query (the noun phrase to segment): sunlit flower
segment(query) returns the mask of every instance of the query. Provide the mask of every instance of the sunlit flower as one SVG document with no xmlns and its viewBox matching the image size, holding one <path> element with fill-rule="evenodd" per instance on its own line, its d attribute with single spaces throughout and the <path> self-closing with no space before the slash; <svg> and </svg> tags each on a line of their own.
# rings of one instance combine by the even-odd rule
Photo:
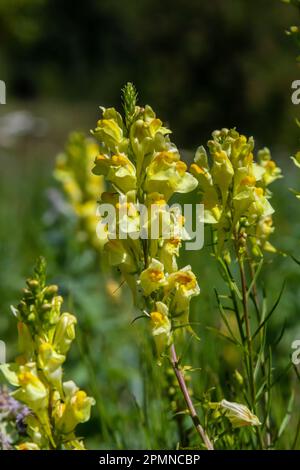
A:
<svg viewBox="0 0 300 470">
<path fill-rule="evenodd" d="M 143 289 L 145 296 L 148 296 L 154 291 L 165 285 L 166 282 L 164 272 L 164 265 L 159 261 L 155 259 L 152 259 L 149 265 L 140 275 L 140 284 Z"/>
<path fill-rule="evenodd" d="M 228 401 L 224 399 L 220 402 L 220 407 L 224 412 L 225 416 L 229 419 L 233 426 L 234 427 L 254 426 L 258 426 L 261 424 L 257 416 L 252 413 L 246 406 L 238 403 Z"/>
<path fill-rule="evenodd" d="M 158 355 L 160 356 L 165 350 L 170 343 L 171 339 L 171 323 L 168 316 L 169 312 L 167 306 L 162 302 L 156 302 L 156 310 L 150 313 L 150 317 L 152 332 L 154 339 Z"/>
</svg>

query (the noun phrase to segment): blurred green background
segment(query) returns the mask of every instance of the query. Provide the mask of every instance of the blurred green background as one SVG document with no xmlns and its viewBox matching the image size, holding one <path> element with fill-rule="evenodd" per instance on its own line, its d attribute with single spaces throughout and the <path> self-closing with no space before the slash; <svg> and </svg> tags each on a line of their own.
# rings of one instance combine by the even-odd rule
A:
<svg viewBox="0 0 300 470">
<path fill-rule="evenodd" d="M 9 306 L 17 303 L 24 280 L 31 272 L 36 257 L 42 253 L 49 261 L 49 280 L 59 283 L 66 300 L 66 309 L 73 310 L 79 319 L 78 342 L 73 348 L 66 374 L 97 395 L 98 403 L 90 423 L 82 427 L 82 432 L 89 435 L 89 446 L 97 448 L 158 448 L 174 446 L 174 424 L 164 396 L 167 387 L 161 371 L 155 366 L 149 368 L 147 357 L 152 354 L 146 334 L 140 322 L 130 325 L 134 317 L 125 288 L 120 299 L 107 295 L 105 276 L 100 274 L 95 253 L 74 242 L 72 221 L 57 221 L 52 213 L 51 192 L 54 185 L 52 175 L 56 154 L 62 150 L 70 131 L 79 129 L 87 133 L 94 125 L 99 114 L 98 105 L 120 107 L 120 89 L 128 80 L 135 83 L 142 104 L 149 103 L 173 131 L 173 139 L 189 160 L 198 145 L 205 144 L 214 128 L 235 126 L 244 134 L 254 136 L 258 147 L 268 145 L 286 177 L 273 186 L 276 230 L 272 243 L 299 258 L 300 222 L 300 206 L 288 188 L 300 188 L 299 179 L 289 157 L 300 145 L 299 133 L 294 121 L 300 111 L 291 102 L 291 84 L 300 74 L 295 58 L 297 52 L 284 30 L 298 21 L 296 11 L 276 0 L 172 0 L 125 0 L 87 0 L 83 3 L 70 0 L 0 0 L 0 77 L 7 85 L 7 105 L 0 105 L 0 337 L 8 343 L 8 359 L 14 358 L 16 330 Z M 181 265 L 191 263 L 198 276 L 202 296 L 193 302 L 193 318 L 202 341 L 190 344 L 186 362 L 202 369 L 193 375 L 196 396 L 219 382 L 230 392 L 229 378 L 238 361 L 229 348 L 206 327 L 220 325 L 212 286 L 221 287 L 214 261 L 205 249 L 196 256 L 193 252 L 182 254 Z M 288 364 L 292 341 L 300 337 L 299 313 L 300 297 L 300 268 L 290 258 L 278 255 L 267 263 L 262 274 L 272 305 L 285 278 L 286 288 L 280 306 L 273 319 L 270 332 L 270 345 L 285 325 L 285 335 L 279 345 L 274 347 L 275 365 L 281 370 Z M 279 420 L 284 417 L 289 398 L 286 383 L 281 383 L 275 413 Z M 282 436 L 281 446 L 288 448 L 293 438 L 287 433 Z"/>
</svg>

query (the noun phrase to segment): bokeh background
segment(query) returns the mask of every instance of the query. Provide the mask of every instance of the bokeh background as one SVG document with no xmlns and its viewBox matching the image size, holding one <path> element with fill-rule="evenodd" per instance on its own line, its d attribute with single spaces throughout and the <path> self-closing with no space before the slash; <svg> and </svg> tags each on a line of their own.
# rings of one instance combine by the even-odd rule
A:
<svg viewBox="0 0 300 470">
<path fill-rule="evenodd" d="M 173 139 L 189 161 L 198 145 L 205 144 L 214 129 L 235 126 L 244 134 L 254 136 L 258 147 L 268 145 L 286 177 L 273 185 L 276 229 L 272 242 L 282 251 L 299 257 L 300 223 L 300 206 L 289 189 L 299 187 L 299 178 L 289 157 L 300 147 L 300 134 L 294 122 L 300 110 L 291 103 L 291 84 L 300 74 L 296 59 L 297 51 L 284 31 L 298 20 L 296 11 L 277 0 L 163 0 L 100 0 L 73 1 L 69 0 L 0 0 L 0 77 L 7 85 L 7 105 L 0 105 L 0 337 L 7 342 L 8 359 L 15 357 L 16 327 L 9 306 L 18 302 L 25 278 L 31 273 L 36 257 L 41 254 L 48 258 L 50 280 L 59 283 L 66 300 L 66 309 L 74 311 L 79 319 L 78 340 L 65 373 L 91 391 L 98 398 L 92 421 L 81 429 L 89 436 L 89 446 L 97 448 L 157 448 L 174 446 L 173 422 L 163 397 L 165 385 L 155 365 L 149 369 L 147 357 L 152 354 L 142 326 L 138 323 L 131 325 L 133 316 L 128 294 L 124 288 L 116 296 L 107 284 L 106 275 L 100 274 L 96 253 L 74 241 L 73 220 L 57 220 L 52 212 L 55 156 L 63 149 L 70 130 L 81 130 L 88 134 L 99 115 L 99 105 L 120 107 L 120 88 L 128 81 L 133 81 L 138 89 L 140 102 L 150 104 L 173 131 Z M 193 319 L 199 323 L 197 331 L 202 341 L 188 346 L 187 361 L 202 370 L 193 377 L 197 395 L 219 381 L 230 390 L 229 377 L 239 361 L 234 352 L 207 327 L 220 326 L 212 285 L 219 287 L 220 281 L 214 262 L 204 248 L 203 252 L 182 254 L 181 265 L 190 262 L 197 274 L 202 291 L 201 297 L 193 302 Z M 262 274 L 272 304 L 286 279 L 285 292 L 270 327 L 270 345 L 284 327 L 284 337 L 274 349 L 276 367 L 283 370 L 289 360 L 292 341 L 300 337 L 299 311 L 300 299 L 300 268 L 289 257 L 278 254 L 267 262 Z M 289 399 L 285 384 L 280 383 L 281 393 L 274 413 L 283 419 Z M 288 447 L 292 438 L 285 433 L 281 446 Z"/>
</svg>

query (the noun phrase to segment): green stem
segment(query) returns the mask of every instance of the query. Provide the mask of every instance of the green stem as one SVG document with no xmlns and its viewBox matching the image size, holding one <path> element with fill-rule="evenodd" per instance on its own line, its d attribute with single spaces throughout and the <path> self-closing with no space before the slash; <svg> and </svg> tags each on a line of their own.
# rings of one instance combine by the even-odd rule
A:
<svg viewBox="0 0 300 470">
<path fill-rule="evenodd" d="M 171 347 L 171 363 L 177 379 L 180 388 L 187 406 L 192 420 L 196 430 L 204 444 L 207 450 L 214 450 L 213 445 L 201 424 L 198 416 L 189 393 L 183 374 L 180 368 L 174 344 Z"/>
<path fill-rule="evenodd" d="M 242 294 L 243 313 L 243 317 L 245 325 L 247 348 L 248 364 L 250 389 L 251 405 L 254 413 L 257 414 L 256 405 L 256 387 L 254 373 L 254 367 L 253 348 L 251 330 L 250 320 L 248 306 L 247 286 L 246 277 L 244 266 L 244 263 L 237 251 L 237 257 L 239 266 L 241 282 Z M 261 432 L 259 428 L 256 427 L 259 444 L 261 449 L 263 449 L 264 445 Z"/>
<path fill-rule="evenodd" d="M 246 337 L 247 347 L 249 366 L 250 392 L 253 409 L 255 408 L 256 395 L 254 375 L 254 368 L 253 351 L 251 331 L 250 321 L 248 308 L 247 291 L 247 287 L 246 278 L 243 260 L 238 255 L 238 261 L 240 273 L 242 293 L 243 314 L 243 318 L 245 323 Z"/>
</svg>

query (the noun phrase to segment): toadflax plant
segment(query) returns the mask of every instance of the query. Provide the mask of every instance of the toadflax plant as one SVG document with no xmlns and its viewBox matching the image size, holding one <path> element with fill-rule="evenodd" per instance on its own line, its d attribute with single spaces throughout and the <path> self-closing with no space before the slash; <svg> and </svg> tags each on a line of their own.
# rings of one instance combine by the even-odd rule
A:
<svg viewBox="0 0 300 470">
<path fill-rule="evenodd" d="M 61 183 L 67 201 L 77 218 L 78 224 L 78 237 L 82 242 L 86 242 L 98 252 L 101 247 L 101 241 L 96 235 L 96 227 L 98 220 L 95 210 L 95 201 L 99 194 L 101 187 L 101 181 L 91 172 L 93 165 L 95 156 L 99 151 L 97 143 L 92 139 L 79 132 L 72 132 L 65 146 L 65 151 L 59 154 L 56 159 L 56 165 L 54 173 L 54 177 Z"/>
<path fill-rule="evenodd" d="M 58 295 L 58 289 L 56 285 L 46 285 L 45 268 L 45 260 L 41 257 L 37 263 L 34 276 L 27 280 L 27 286 L 24 290 L 23 297 L 17 308 L 13 308 L 13 312 L 18 321 L 18 334 L 20 355 L 16 357 L 15 362 L 1 365 L 0 369 L 10 385 L 17 388 L 11 395 L 17 400 L 27 406 L 30 413 L 24 419 L 26 427 L 26 437 L 22 438 L 15 447 L 20 450 L 84 449 L 83 439 L 76 437 L 75 429 L 78 424 L 89 420 L 91 408 L 94 403 L 94 399 L 90 397 L 72 381 L 63 382 L 63 371 L 62 366 L 75 335 L 76 318 L 68 312 L 61 313 L 62 297 Z"/>
<path fill-rule="evenodd" d="M 116 214 L 113 225 L 114 230 L 104 222 L 99 226 L 99 235 L 105 241 L 104 252 L 110 266 L 118 267 L 132 292 L 135 305 L 141 310 L 142 316 L 149 321 L 149 329 L 154 339 L 160 363 L 163 357 L 170 354 L 170 359 L 194 425 L 207 449 L 212 449 L 212 443 L 201 425 L 185 382 L 184 375 L 175 351 L 176 332 L 189 327 L 189 308 L 191 299 L 201 291 L 190 265 L 178 270 L 177 259 L 184 234 L 183 225 L 183 218 L 176 210 L 171 211 L 167 204 L 174 193 L 188 193 L 196 188 L 198 180 L 187 171 L 187 165 L 182 161 L 177 148 L 169 139 L 170 132 L 156 116 L 150 106 L 141 107 L 136 105 L 137 94 L 132 84 L 128 82 L 123 91 L 124 118 L 114 108 L 102 109 L 102 116 L 93 132 L 94 137 L 99 141 L 100 152 L 95 161 L 94 174 L 104 176 L 106 182 L 110 184 L 112 190 L 101 193 L 101 204 L 115 208 Z M 159 227 L 156 238 L 152 238 L 149 234 L 157 221 Z M 170 236 L 164 237 L 164 229 L 167 225 Z M 141 232 L 146 232 L 149 236 L 142 237 Z M 146 210 L 141 214 L 141 204 Z M 155 211 L 151 212 L 154 205 Z"/>
<path fill-rule="evenodd" d="M 209 155 L 202 146 L 196 152 L 195 161 L 191 166 L 191 171 L 198 180 L 201 199 L 204 205 L 204 222 L 210 225 L 213 254 L 217 261 L 223 278 L 228 286 L 229 296 L 217 294 L 218 305 L 226 330 L 225 338 L 232 342 L 242 353 L 242 371 L 236 371 L 241 390 L 237 393 L 239 399 L 246 400 L 247 404 L 259 418 L 248 419 L 248 424 L 254 425 L 257 432 L 255 447 L 266 448 L 272 446 L 272 438 L 270 401 L 272 369 L 271 355 L 266 349 L 266 325 L 275 308 L 266 312 L 266 299 L 261 300 L 256 284 L 264 259 L 264 251 L 275 252 L 275 248 L 268 241 L 273 230 L 272 219 L 273 209 L 269 200 L 271 196 L 268 186 L 281 176 L 281 171 L 272 159 L 269 150 L 265 148 L 259 151 L 255 160 L 254 153 L 254 140 L 238 133 L 235 129 L 223 129 L 213 132 L 212 138 L 208 143 Z M 234 403 L 230 412 L 238 411 Z M 231 317 L 233 311 L 235 316 L 234 326 Z M 223 298 L 229 299 L 230 304 L 224 303 Z M 218 408 L 224 408 L 224 400 Z M 250 436 L 246 436 L 245 447 Z"/>
</svg>

